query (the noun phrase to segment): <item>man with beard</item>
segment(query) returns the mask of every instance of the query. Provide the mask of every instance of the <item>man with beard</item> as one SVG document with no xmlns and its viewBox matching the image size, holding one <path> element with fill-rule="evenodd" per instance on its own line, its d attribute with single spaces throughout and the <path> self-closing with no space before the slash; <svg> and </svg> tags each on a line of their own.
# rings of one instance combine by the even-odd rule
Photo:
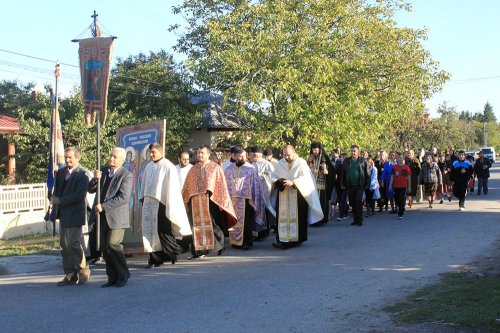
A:
<svg viewBox="0 0 500 333">
<path fill-rule="evenodd" d="M 272 181 L 271 177 L 274 170 L 274 166 L 269 161 L 264 158 L 260 148 L 258 147 L 250 147 L 251 153 L 249 153 L 249 158 L 253 165 L 257 170 L 259 176 L 260 184 L 260 190 L 262 194 L 263 199 L 266 210 L 266 229 L 259 232 L 258 238 L 266 237 L 269 233 L 270 228 L 274 228 L 276 220 L 276 213 L 270 201 L 270 195 L 272 188 Z"/>
<path fill-rule="evenodd" d="M 180 191 L 179 176 L 175 166 L 168 160 L 163 157 L 163 147 L 158 143 L 153 143 L 148 146 L 151 160 L 147 165 L 144 172 L 142 189 L 139 198 L 143 205 L 142 216 L 142 231 L 144 248 L 148 254 L 148 264 L 145 268 L 160 267 L 165 261 L 169 261 L 173 264 L 178 261 L 178 257 L 182 252 L 182 248 L 178 241 L 182 240 L 182 237 L 191 235 L 191 231 L 185 208 L 183 204 Z"/>
<path fill-rule="evenodd" d="M 264 203 L 260 186 L 259 176 L 255 167 L 246 161 L 246 151 L 240 148 L 235 153 L 235 163 L 228 166 L 224 173 L 226 178 L 229 193 L 237 219 L 237 223 L 229 230 L 230 242 L 232 246 L 236 248 L 249 249 L 253 246 L 253 234 L 263 230 L 267 229 Z"/>
<path fill-rule="evenodd" d="M 283 150 L 283 159 L 280 160 L 272 175 L 274 183 L 274 188 L 271 201 L 275 204 L 275 208 L 277 215 L 277 226 L 276 241 L 273 246 L 279 248 L 284 249 L 296 246 L 307 240 L 307 225 L 321 221 L 324 217 L 314 179 L 313 175 L 305 160 L 299 157 L 296 153 L 293 145 L 287 145 Z"/>
<path fill-rule="evenodd" d="M 319 226 L 328 222 L 329 214 L 331 193 L 333 188 L 332 185 L 334 177 L 334 171 L 329 156 L 327 155 L 320 142 L 312 142 L 310 148 L 310 154 L 307 160 L 307 163 L 310 168 L 314 178 L 317 190 L 319 194 L 320 202 L 324 217 L 322 220 L 312 225 Z"/>
<path fill-rule="evenodd" d="M 192 259 L 200 258 L 208 251 L 215 251 L 221 256 L 225 249 L 224 242 L 224 238 L 230 228 L 236 224 L 237 220 L 229 194 L 225 177 L 222 168 L 216 163 L 210 160 L 211 149 L 207 145 L 202 145 L 197 152 L 198 163 L 192 167 L 186 178 L 182 192 L 182 197 L 188 213 L 189 221 L 192 227 L 193 237 L 191 252 L 192 252 Z"/>
<path fill-rule="evenodd" d="M 222 165 L 222 170 L 225 171 L 229 165 L 233 164 L 235 161 L 235 154 L 237 150 L 241 149 L 240 146 L 236 145 L 230 147 L 230 159 L 224 161 Z"/>
<path fill-rule="evenodd" d="M 465 160 L 465 152 L 461 149 L 458 154 L 458 160 L 453 162 L 452 168 L 450 176 L 450 180 L 452 183 L 453 194 L 459 199 L 459 210 L 464 212 L 465 208 L 465 199 L 468 183 L 473 173 L 473 167 L 469 162 Z"/>
</svg>

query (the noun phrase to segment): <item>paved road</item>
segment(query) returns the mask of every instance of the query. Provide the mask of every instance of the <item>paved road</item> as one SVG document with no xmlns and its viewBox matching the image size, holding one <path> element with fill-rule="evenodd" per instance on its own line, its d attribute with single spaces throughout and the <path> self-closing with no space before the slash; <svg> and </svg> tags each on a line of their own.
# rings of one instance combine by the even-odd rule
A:
<svg viewBox="0 0 500 333">
<path fill-rule="evenodd" d="M 366 219 L 363 227 L 350 227 L 349 222 L 331 222 L 324 227 L 310 229 L 308 242 L 297 248 L 284 251 L 272 248 L 272 238 L 255 244 L 254 249 L 246 252 L 230 249 L 221 257 L 209 257 L 199 261 L 181 260 L 178 264 L 150 270 L 144 270 L 145 256 L 136 256 L 130 260 L 132 277 L 127 287 L 102 289 L 99 285 L 106 281 L 103 264 L 95 266 L 89 284 L 82 286 L 56 287 L 54 283 L 62 277 L 60 258 L 47 256 L 0 259 L 0 265 L 6 266 L 13 274 L 0 277 L 0 332 L 60 332 L 67 331 L 92 332 L 399 332 L 406 331 L 393 326 L 381 307 L 397 300 L 416 289 L 438 279 L 438 274 L 454 270 L 471 261 L 478 255 L 488 253 L 500 237 L 500 170 L 498 163 L 493 170 L 489 195 L 468 197 L 466 212 L 459 212 L 457 202 L 438 204 L 432 210 L 423 205 L 417 205 L 406 213 L 404 221 L 397 220 L 395 216 L 384 213 Z"/>
</svg>

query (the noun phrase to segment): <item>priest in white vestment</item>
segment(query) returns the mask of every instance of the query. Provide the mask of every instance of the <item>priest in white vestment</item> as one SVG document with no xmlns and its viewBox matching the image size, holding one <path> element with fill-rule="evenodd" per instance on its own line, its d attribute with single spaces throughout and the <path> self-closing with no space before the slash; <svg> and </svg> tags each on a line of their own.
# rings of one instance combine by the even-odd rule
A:
<svg viewBox="0 0 500 333">
<path fill-rule="evenodd" d="M 179 159 L 178 157 L 179 162 L 176 166 L 179 176 L 180 186 L 181 192 L 187 175 L 189 171 L 192 167 L 192 164 L 190 164 L 189 152 L 185 151 L 184 151 L 179 154 Z"/>
<path fill-rule="evenodd" d="M 142 210 L 142 227 L 143 243 L 145 252 L 149 253 L 147 269 L 148 268 L 161 266 L 165 261 L 170 261 L 174 264 L 183 250 L 180 242 L 184 236 L 188 236 L 192 234 L 185 208 L 182 199 L 178 173 L 174 165 L 168 160 L 163 157 L 163 148 L 158 143 L 154 143 L 149 146 L 149 154 L 152 160 L 147 165 L 143 175 L 141 192 L 139 198 L 143 205 Z"/>
<path fill-rule="evenodd" d="M 298 245 L 307 240 L 307 228 L 308 224 L 313 224 L 323 219 L 323 215 L 316 186 L 313 175 L 306 161 L 297 155 L 293 146 L 287 145 L 283 150 L 283 159 L 279 160 L 278 164 L 272 174 L 273 184 L 273 191 L 271 199 L 277 214 L 277 221 L 276 242 L 272 244 L 275 247 L 284 249 Z"/>
</svg>

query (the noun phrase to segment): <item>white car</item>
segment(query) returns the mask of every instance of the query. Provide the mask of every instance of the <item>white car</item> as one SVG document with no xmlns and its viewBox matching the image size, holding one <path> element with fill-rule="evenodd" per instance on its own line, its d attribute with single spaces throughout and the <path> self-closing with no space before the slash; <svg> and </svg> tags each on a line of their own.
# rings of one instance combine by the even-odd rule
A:
<svg viewBox="0 0 500 333">
<path fill-rule="evenodd" d="M 491 160 L 492 163 L 496 162 L 495 161 L 496 155 L 495 148 L 493 147 L 483 147 L 481 149 L 484 154 L 484 156 Z"/>
</svg>

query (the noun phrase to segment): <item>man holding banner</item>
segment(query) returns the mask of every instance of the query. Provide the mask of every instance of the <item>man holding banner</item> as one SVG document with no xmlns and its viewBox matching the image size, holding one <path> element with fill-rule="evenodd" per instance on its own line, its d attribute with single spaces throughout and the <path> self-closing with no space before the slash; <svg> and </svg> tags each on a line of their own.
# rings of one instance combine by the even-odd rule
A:
<svg viewBox="0 0 500 333">
<path fill-rule="evenodd" d="M 65 277 L 56 284 L 59 286 L 63 286 L 75 284 L 82 284 L 88 281 L 90 274 L 90 270 L 87 266 L 84 253 L 81 242 L 82 232 L 82 227 L 85 223 L 87 218 L 87 205 L 86 200 L 87 188 L 89 180 L 86 173 L 88 171 L 79 165 L 80 157 L 80 153 L 76 147 L 68 147 L 65 151 L 65 158 L 66 166 L 56 172 L 54 194 L 51 199 L 51 203 L 54 207 L 57 213 L 57 217 L 60 221 L 60 242 L 63 266 Z"/>
</svg>

